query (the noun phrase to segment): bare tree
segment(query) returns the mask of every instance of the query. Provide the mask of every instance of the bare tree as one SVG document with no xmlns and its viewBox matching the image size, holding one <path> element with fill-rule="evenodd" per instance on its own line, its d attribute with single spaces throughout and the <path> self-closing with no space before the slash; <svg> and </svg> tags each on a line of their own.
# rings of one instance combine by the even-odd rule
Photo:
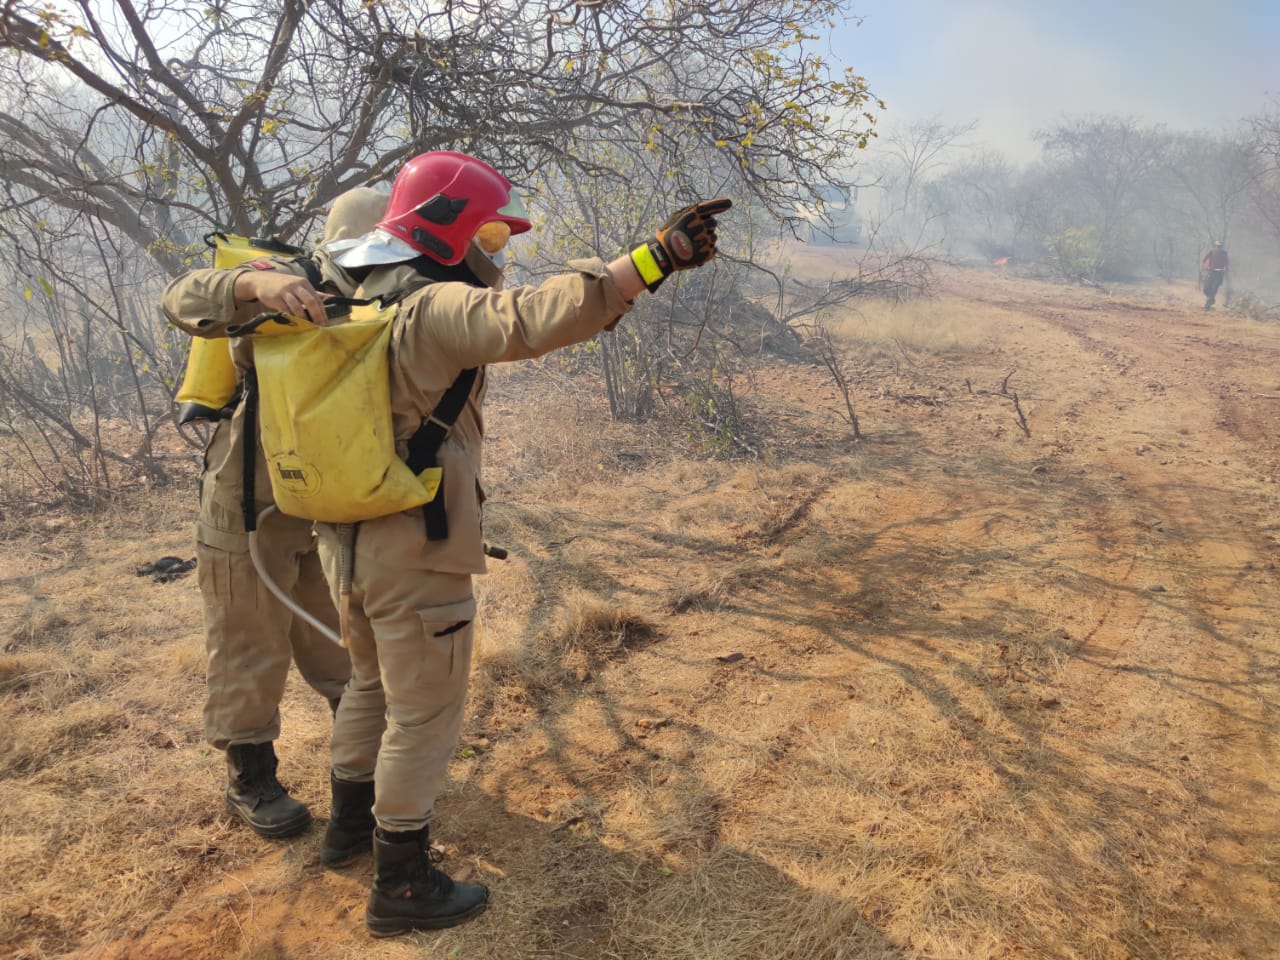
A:
<svg viewBox="0 0 1280 960">
<path fill-rule="evenodd" d="M 1270 102 L 1264 112 L 1248 121 L 1258 161 L 1258 176 L 1256 195 L 1256 212 L 1271 229 L 1276 245 L 1280 248 L 1280 96 Z"/>
<path fill-rule="evenodd" d="M 985 148 L 954 163 L 953 167 L 926 185 L 933 207 L 946 210 L 946 229 L 953 242 L 975 250 L 985 258 L 1013 257 L 1028 258 L 1038 253 L 1038 238 L 1034 245 L 1028 235 L 1028 206 L 1022 185 L 1024 174 L 999 153 Z"/>
<path fill-rule="evenodd" d="M 850 73 L 834 77 L 821 57 L 807 51 L 809 31 L 840 14 L 838 3 L 734 2 L 682 4 L 660 20 L 642 4 L 533 0 L 456 0 L 440 5 L 288 0 L 266 5 L 226 0 L 208 8 L 168 0 L 80 2 L 65 8 L 10 1 L 0 21 L 0 46 L 19 53 L 2 66 L 12 100 L 0 114 L 0 161 L 5 177 L 39 197 L 92 212 L 132 238 L 170 273 L 180 269 L 201 232 L 218 227 L 292 237 L 339 193 L 352 186 L 387 179 L 409 155 L 431 148 L 457 148 L 481 155 L 519 181 L 552 167 L 578 175 L 616 177 L 616 170 L 584 146 L 609 144 L 628 152 L 651 151 L 672 162 L 674 187 L 686 186 L 678 160 L 695 147 L 714 147 L 733 165 L 736 189 L 748 192 L 785 221 L 832 180 L 834 161 L 868 137 L 870 94 L 862 78 Z"/>
<path fill-rule="evenodd" d="M 877 136 L 877 144 L 868 163 L 870 170 L 866 182 L 860 183 L 864 215 L 863 232 L 877 237 L 881 245 L 915 253 L 929 248 L 940 257 L 947 238 L 941 222 L 946 211 L 935 204 L 939 197 L 926 188 L 947 170 L 960 153 L 960 140 L 975 128 L 975 123 L 947 125 L 936 119 L 910 123 Z"/>
<path fill-rule="evenodd" d="M 1174 141 L 1168 166 L 1185 193 L 1193 202 L 1197 213 L 1203 243 L 1215 239 L 1226 239 L 1237 216 L 1250 199 L 1262 171 L 1259 143 L 1244 137 L 1210 137 L 1197 135 L 1179 137 Z"/>
<path fill-rule="evenodd" d="M 1144 184 L 1161 165 L 1164 136 L 1162 127 L 1144 127 L 1133 117 L 1088 117 L 1070 119 L 1037 134 L 1056 183 L 1055 196 L 1060 199 L 1065 228 L 1081 235 L 1090 231 L 1096 240 L 1098 255 L 1091 280 L 1121 277 L 1132 271 L 1134 239 L 1131 235 Z"/>
<path fill-rule="evenodd" d="M 233 0 L 196 5 L 170 0 L 78 0 L 62 5 L 6 0 L 0 13 L 0 225 L 45 259 L 26 260 L 26 276 L 67 287 L 73 275 L 92 301 L 110 305 L 114 330 L 131 329 L 124 303 L 106 290 L 118 279 L 80 259 L 84 246 L 41 244 L 37 236 L 60 210 L 79 236 L 99 237 L 106 250 L 131 250 L 154 265 L 152 281 L 199 263 L 202 236 L 215 228 L 292 239 L 302 238 L 334 197 L 352 186 L 386 182 L 408 156 L 430 149 L 458 149 L 482 156 L 535 195 L 566 183 L 590 182 L 606 192 L 640 188 L 652 212 L 713 189 L 752 203 L 782 226 L 809 226 L 800 210 L 845 184 L 837 172 L 870 135 L 878 102 L 855 72 L 834 72 L 813 43 L 843 16 L 840 3 L 738 0 L 681 4 L 659 15 L 645 4 L 559 0 L 453 0 L 440 4 L 405 4 L 374 0 L 281 0 L 265 5 Z M 146 404 L 155 392 L 140 383 L 135 414 L 146 432 L 164 413 Z M 71 307 L 61 292 L 52 305 Z"/>
<path fill-rule="evenodd" d="M 892 187 L 904 209 L 910 209 L 920 202 L 919 194 L 924 184 L 935 177 L 949 165 L 962 139 L 976 129 L 977 122 L 949 125 L 936 118 L 908 124 L 904 127 L 881 135 L 878 152 L 886 160 L 885 165 Z"/>
<path fill-rule="evenodd" d="M 164 457 L 152 444 L 157 431 L 169 421 L 169 398 L 185 351 L 172 332 L 154 321 L 154 302 L 160 288 L 130 241 L 122 248 L 102 222 L 53 211 L 50 218 L 31 223 L 30 210 L 18 209 L 0 216 L 0 266 L 20 284 L 5 300 L 6 322 L 0 322 L 0 404 L 9 435 L 26 441 L 19 467 L 31 483 L 23 484 L 37 500 L 54 500 L 69 496 L 84 504 L 109 493 L 123 480 L 136 475 L 154 482 L 165 480 Z M 103 430 L 108 420 L 125 430 Z"/>
</svg>

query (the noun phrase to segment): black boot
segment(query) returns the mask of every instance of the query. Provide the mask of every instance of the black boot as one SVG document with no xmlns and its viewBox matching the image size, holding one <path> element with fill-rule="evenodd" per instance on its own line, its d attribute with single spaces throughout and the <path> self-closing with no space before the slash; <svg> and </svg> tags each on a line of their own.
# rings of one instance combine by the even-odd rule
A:
<svg viewBox="0 0 1280 960">
<path fill-rule="evenodd" d="M 482 885 L 454 881 L 434 866 L 426 828 L 413 832 L 395 833 L 378 828 L 373 837 L 375 870 L 373 886 L 366 906 L 366 926 L 375 937 L 386 937 L 417 930 L 439 929 L 454 926 L 481 913 L 488 904 L 488 888 Z"/>
<path fill-rule="evenodd" d="M 373 781 L 355 782 L 340 780 L 331 774 L 331 814 L 320 852 L 320 862 L 331 867 L 340 865 L 372 847 L 372 838 L 376 823 L 372 812 L 375 796 Z"/>
<path fill-rule="evenodd" d="M 311 821 L 310 813 L 305 805 L 291 798 L 276 778 L 277 760 L 272 742 L 257 744 L 235 744 L 226 750 L 229 780 L 226 796 L 226 810 L 246 823 L 260 836 L 277 839 L 291 836 L 304 830 Z"/>
</svg>

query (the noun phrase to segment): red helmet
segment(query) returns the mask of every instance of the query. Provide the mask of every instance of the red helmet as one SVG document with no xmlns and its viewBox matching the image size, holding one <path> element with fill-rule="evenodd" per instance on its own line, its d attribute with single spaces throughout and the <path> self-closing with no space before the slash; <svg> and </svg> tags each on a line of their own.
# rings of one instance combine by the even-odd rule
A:
<svg viewBox="0 0 1280 960">
<path fill-rule="evenodd" d="M 485 162 L 451 150 L 423 153 L 406 163 L 395 179 L 386 212 L 378 226 L 430 257 L 448 266 L 461 262 L 478 230 L 488 222 L 506 223 L 513 235 L 528 231 L 531 225 L 521 199 L 508 180 Z"/>
</svg>

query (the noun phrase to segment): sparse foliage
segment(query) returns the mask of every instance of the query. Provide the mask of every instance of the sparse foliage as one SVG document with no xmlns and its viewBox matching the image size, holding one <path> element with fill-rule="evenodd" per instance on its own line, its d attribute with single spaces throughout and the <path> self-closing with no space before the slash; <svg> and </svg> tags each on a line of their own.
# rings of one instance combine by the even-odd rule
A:
<svg viewBox="0 0 1280 960">
<path fill-rule="evenodd" d="M 1061 233 L 1046 237 L 1045 242 L 1047 264 L 1060 279 L 1095 283 L 1104 262 L 1104 255 L 1096 228 L 1091 225 L 1083 228 L 1068 228 Z"/>
</svg>

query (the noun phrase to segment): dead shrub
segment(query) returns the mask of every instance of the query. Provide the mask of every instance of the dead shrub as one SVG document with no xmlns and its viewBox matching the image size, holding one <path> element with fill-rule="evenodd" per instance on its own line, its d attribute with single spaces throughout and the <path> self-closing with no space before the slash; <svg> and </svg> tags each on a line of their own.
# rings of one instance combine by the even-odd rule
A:
<svg viewBox="0 0 1280 960">
<path fill-rule="evenodd" d="M 11 695 L 25 692 L 42 676 L 64 672 L 55 658 L 42 653 L 17 653 L 0 655 L 0 695 Z"/>
<path fill-rule="evenodd" d="M 729 567 L 707 567 L 686 579 L 667 597 L 664 607 L 668 613 L 677 614 L 698 610 L 711 611 L 724 608 L 738 589 L 751 586 L 755 579 L 755 570 L 745 565 Z"/>
<path fill-rule="evenodd" d="M 45 606 L 37 606 L 27 615 L 21 618 L 17 626 L 10 631 L 9 642 L 5 649 L 10 652 L 22 646 L 40 645 L 47 642 L 61 633 L 66 628 L 72 626 L 71 622 L 58 610 Z"/>
<path fill-rule="evenodd" d="M 656 627 L 640 614 L 626 607 L 617 605 L 584 592 L 570 593 L 566 598 L 556 622 L 540 639 L 554 650 L 579 650 L 612 660 L 627 650 L 642 646 L 653 640 L 656 634 Z"/>
<path fill-rule="evenodd" d="M 1280 322 L 1280 304 L 1269 301 L 1252 293 L 1246 291 L 1232 294 L 1228 308 L 1231 313 L 1241 315 L 1257 322 L 1274 323 Z"/>
<path fill-rule="evenodd" d="M 130 726 L 130 717 L 118 704 L 87 701 L 77 701 L 60 713 L 33 718 L 22 725 L 22 735 L 18 737 L 5 736 L 4 750 L 0 750 L 0 778 L 24 775 L 58 764 L 71 756 L 78 756 L 92 751 L 90 745 Z"/>
<path fill-rule="evenodd" d="M 585 679 L 606 663 L 623 658 L 627 651 L 652 643 L 657 638 L 657 628 L 641 614 L 624 606 L 620 606 L 582 591 L 575 591 L 567 595 L 553 622 L 538 637 L 537 644 L 568 673 L 580 681 Z"/>
</svg>

